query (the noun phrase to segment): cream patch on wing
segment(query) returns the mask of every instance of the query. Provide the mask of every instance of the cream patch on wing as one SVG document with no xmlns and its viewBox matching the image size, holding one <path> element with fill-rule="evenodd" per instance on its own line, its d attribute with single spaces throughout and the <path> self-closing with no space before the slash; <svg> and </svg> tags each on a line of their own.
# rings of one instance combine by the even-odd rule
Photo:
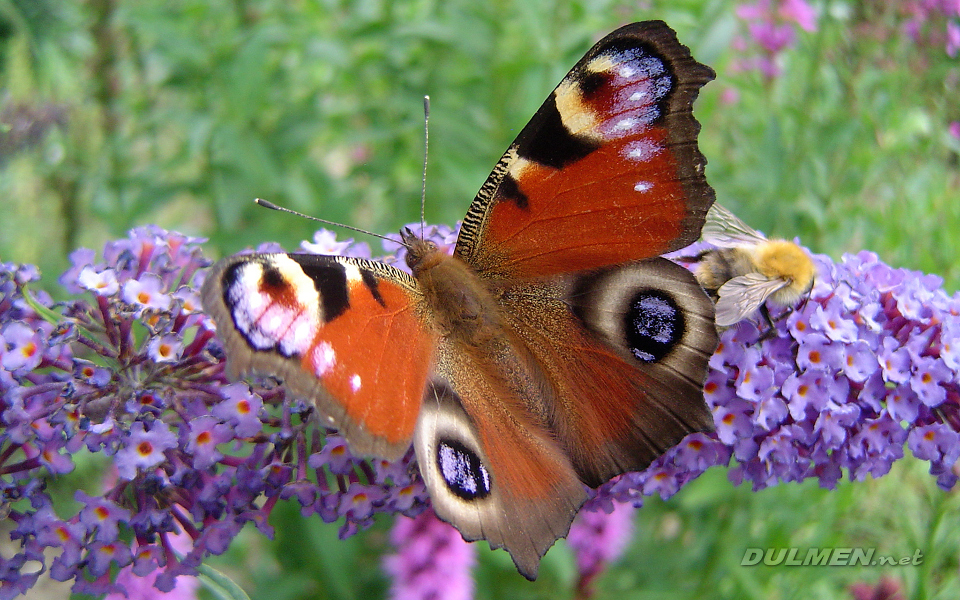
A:
<svg viewBox="0 0 960 600">
<path fill-rule="evenodd" d="M 522 181 L 524 172 L 531 166 L 531 161 L 518 156 L 511 162 L 511 163 L 506 172 L 516 181 Z"/>
<path fill-rule="evenodd" d="M 597 129 L 598 121 L 597 116 L 591 107 L 584 102 L 580 85 L 575 79 L 565 78 L 555 90 L 555 103 L 563 125 L 568 132 L 576 136 L 580 136 L 597 139 Z"/>
<path fill-rule="evenodd" d="M 555 92 L 556 105 L 564 127 L 572 134 L 596 141 L 609 141 L 644 135 L 660 114 L 659 104 L 673 88 L 673 79 L 661 59 L 646 54 L 639 48 L 621 51 L 610 50 L 595 57 L 585 65 L 582 73 L 563 80 Z M 585 78 L 602 78 L 591 90 L 589 98 L 584 95 L 583 83 Z"/>
</svg>

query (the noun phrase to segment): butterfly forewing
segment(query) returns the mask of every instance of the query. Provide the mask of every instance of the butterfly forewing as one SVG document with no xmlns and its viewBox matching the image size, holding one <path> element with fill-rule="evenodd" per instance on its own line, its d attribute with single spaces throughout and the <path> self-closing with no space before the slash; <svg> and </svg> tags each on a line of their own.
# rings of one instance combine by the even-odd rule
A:
<svg viewBox="0 0 960 600">
<path fill-rule="evenodd" d="M 416 284 L 407 274 L 384 264 L 352 258 L 310 255 L 263 254 L 234 256 L 221 262 L 209 273 L 203 289 L 203 306 L 217 323 L 234 375 L 260 373 L 279 377 L 299 396 L 314 399 L 328 425 L 339 428 L 357 453 L 397 459 L 409 448 L 432 360 L 436 337 L 425 329 L 419 314 Z"/>
<path fill-rule="evenodd" d="M 713 70 L 696 62 L 663 22 L 647 22 L 625 26 L 600 41 L 567 75 L 512 144 L 481 189 L 465 217 L 455 252 L 485 277 L 524 277 L 576 271 L 660 255 L 695 242 L 714 195 L 703 176 L 705 160 L 695 144 L 699 127 L 690 110 L 701 86 L 714 77 Z"/>
</svg>

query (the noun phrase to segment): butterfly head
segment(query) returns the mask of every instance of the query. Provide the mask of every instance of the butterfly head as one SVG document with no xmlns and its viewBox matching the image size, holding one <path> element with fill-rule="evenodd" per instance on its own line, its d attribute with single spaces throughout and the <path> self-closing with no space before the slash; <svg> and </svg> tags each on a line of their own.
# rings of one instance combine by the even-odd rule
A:
<svg viewBox="0 0 960 600">
<path fill-rule="evenodd" d="M 415 275 L 434 266 L 446 256 L 438 247 L 436 243 L 423 239 L 408 228 L 404 228 L 401 232 L 401 239 L 403 244 L 407 249 L 406 262 L 408 266 Z"/>
</svg>

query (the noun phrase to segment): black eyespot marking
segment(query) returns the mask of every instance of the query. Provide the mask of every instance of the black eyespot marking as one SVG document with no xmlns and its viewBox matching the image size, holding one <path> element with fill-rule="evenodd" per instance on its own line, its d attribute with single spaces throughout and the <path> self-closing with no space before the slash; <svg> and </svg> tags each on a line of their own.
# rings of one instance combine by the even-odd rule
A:
<svg viewBox="0 0 960 600">
<path fill-rule="evenodd" d="M 522 192 L 513 176 L 508 173 L 504 176 L 498 188 L 498 194 L 505 200 L 513 201 L 520 209 L 524 210 L 528 209 L 529 201 L 528 197 Z"/>
<path fill-rule="evenodd" d="M 584 99 L 589 100 L 598 90 L 609 82 L 610 78 L 609 74 L 598 72 L 587 72 L 577 76 L 577 84 Z"/>
<path fill-rule="evenodd" d="M 646 363 L 656 362 L 665 357 L 683 337 L 685 322 L 683 313 L 672 297 L 658 290 L 647 289 L 640 291 L 634 295 L 624 316 L 623 326 L 629 349 L 637 360 Z"/>
<path fill-rule="evenodd" d="M 280 293 L 288 287 L 288 283 L 279 270 L 274 266 L 270 264 L 265 264 L 262 273 L 260 281 L 260 290 L 275 294 Z"/>
<path fill-rule="evenodd" d="M 445 438 L 438 441 L 436 458 L 440 473 L 451 492 L 462 499 L 470 501 L 484 498 L 490 494 L 491 486 L 489 473 L 477 455 L 457 440 Z"/>
<path fill-rule="evenodd" d="M 517 143 L 522 152 L 521 157 L 558 170 L 566 165 L 582 159 L 597 149 L 598 145 L 573 135 L 564 125 L 556 103 L 555 95 L 551 94 L 518 138 Z"/>
<path fill-rule="evenodd" d="M 361 278 L 364 284 L 368 289 L 373 297 L 382 307 L 386 308 L 386 304 L 378 288 L 378 281 L 371 271 L 360 269 Z"/>
<path fill-rule="evenodd" d="M 298 261 L 305 274 L 312 280 L 321 298 L 324 320 L 329 323 L 349 309 L 349 296 L 345 266 L 336 262 L 328 261 L 318 264 L 308 264 Z"/>
</svg>

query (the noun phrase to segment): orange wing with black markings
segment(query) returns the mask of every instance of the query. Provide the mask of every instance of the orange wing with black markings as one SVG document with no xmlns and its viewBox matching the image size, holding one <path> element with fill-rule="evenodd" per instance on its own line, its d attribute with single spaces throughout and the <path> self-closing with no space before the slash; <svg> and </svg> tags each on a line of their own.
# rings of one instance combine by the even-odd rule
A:
<svg viewBox="0 0 960 600">
<path fill-rule="evenodd" d="M 397 459 L 409 448 L 433 360 L 436 338 L 425 329 L 418 315 L 419 299 L 415 282 L 405 273 L 387 265 L 361 259 L 303 254 L 237 255 L 220 263 L 209 273 L 203 289 L 203 305 L 218 324 L 233 375 L 258 373 L 280 377 L 298 396 L 315 399 L 327 422 L 339 429 L 357 453 Z"/>
<path fill-rule="evenodd" d="M 505 278 L 549 275 L 587 269 L 657 256 L 695 242 L 715 195 L 703 176 L 705 161 L 696 144 L 699 125 L 692 115 L 692 106 L 700 87 L 715 76 L 711 69 L 695 61 L 670 28 L 660 21 L 627 25 L 602 39 L 584 56 L 556 88 L 500 160 L 468 210 L 455 253 L 484 276 Z"/>
</svg>

